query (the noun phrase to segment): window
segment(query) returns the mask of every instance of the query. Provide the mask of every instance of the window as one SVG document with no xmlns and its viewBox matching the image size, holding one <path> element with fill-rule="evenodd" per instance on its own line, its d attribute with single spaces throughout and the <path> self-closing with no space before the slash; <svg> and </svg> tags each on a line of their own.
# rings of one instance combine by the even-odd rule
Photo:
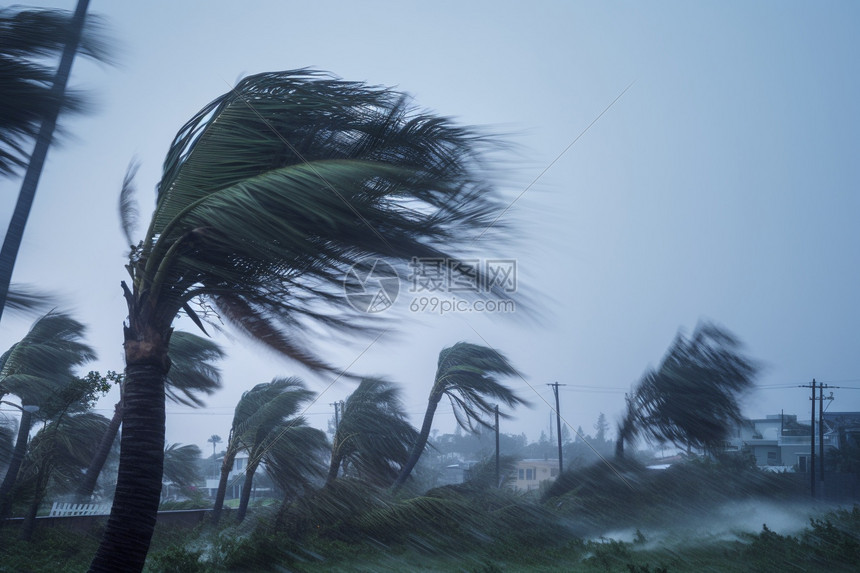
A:
<svg viewBox="0 0 860 573">
<path fill-rule="evenodd" d="M 519 469 L 518 472 L 518 480 L 524 480 L 524 469 Z"/>
<path fill-rule="evenodd" d="M 526 472 L 526 480 L 535 480 L 536 478 L 536 474 L 535 469 L 527 469 Z"/>
<path fill-rule="evenodd" d="M 777 452 L 775 451 L 768 451 L 767 454 L 767 464 L 770 465 L 777 465 Z"/>
</svg>

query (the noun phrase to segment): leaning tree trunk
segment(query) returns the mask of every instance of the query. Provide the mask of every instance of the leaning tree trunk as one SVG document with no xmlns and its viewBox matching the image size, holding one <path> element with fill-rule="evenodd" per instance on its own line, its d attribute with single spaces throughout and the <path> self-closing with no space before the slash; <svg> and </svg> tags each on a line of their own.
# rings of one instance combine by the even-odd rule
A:
<svg viewBox="0 0 860 573">
<path fill-rule="evenodd" d="M 122 402 L 120 401 L 115 406 L 115 412 L 107 428 L 100 441 L 98 448 L 93 457 L 87 470 L 83 480 L 76 491 L 76 498 L 79 503 L 85 503 L 90 501 L 96 485 L 99 476 L 110 453 L 122 422 Z"/>
<path fill-rule="evenodd" d="M 90 567 L 89 572 L 140 572 L 143 568 L 155 526 L 162 485 L 165 430 L 165 381 L 170 364 L 167 352 L 171 330 L 168 325 L 162 332 L 135 313 L 130 302 L 130 326 L 125 328 L 126 375 L 123 402 L 123 427 L 117 483 L 111 513 L 97 553 Z"/>
<path fill-rule="evenodd" d="M 28 166 L 0 253 L 0 317 L 6 304 L 12 274 L 25 227 L 34 199 L 39 180 L 52 139 L 58 116 L 64 100 L 66 87 L 83 29 L 89 0 L 79 0 L 73 16 L 70 30 L 51 89 L 51 95 L 56 103 L 55 107 L 43 118 L 37 135 L 36 144 L 28 162 Z"/>
<path fill-rule="evenodd" d="M 331 457 L 329 469 L 326 481 L 326 486 L 336 480 L 340 467 L 342 459 L 339 451 L 338 438 L 337 432 L 336 431 L 333 442 Z"/>
<path fill-rule="evenodd" d="M 32 413 L 22 409 L 21 419 L 19 425 L 16 442 L 5 477 L 0 487 L 0 523 L 8 517 L 13 503 L 11 494 L 14 486 L 27 449 L 29 433 L 32 423 Z"/>
<path fill-rule="evenodd" d="M 259 465 L 259 456 L 255 462 L 253 457 L 249 456 L 248 464 L 245 471 L 246 478 L 242 489 L 239 506 L 237 512 L 236 523 L 241 523 L 246 515 L 249 503 L 253 485 L 253 478 L 257 468 Z"/>
<path fill-rule="evenodd" d="M 226 490 L 230 472 L 232 469 L 235 458 L 238 452 L 235 448 L 230 448 L 230 443 L 228 440 L 228 447 L 225 453 L 222 463 L 220 479 L 215 501 L 211 517 L 212 524 L 217 525 L 220 519 L 223 505 L 226 494 Z"/>
<path fill-rule="evenodd" d="M 421 430 L 417 438 L 409 458 L 398 476 L 392 487 L 396 490 L 400 488 L 408 478 L 423 452 L 425 448 L 430 433 L 435 412 L 441 399 L 442 395 L 431 395 L 428 401 L 428 405 Z"/>
<path fill-rule="evenodd" d="M 34 497 L 24 518 L 19 535 L 19 538 L 24 541 L 30 541 L 35 529 L 38 510 L 46 494 L 48 482 L 51 474 L 51 463 L 49 461 L 40 467 L 36 479 Z"/>
</svg>

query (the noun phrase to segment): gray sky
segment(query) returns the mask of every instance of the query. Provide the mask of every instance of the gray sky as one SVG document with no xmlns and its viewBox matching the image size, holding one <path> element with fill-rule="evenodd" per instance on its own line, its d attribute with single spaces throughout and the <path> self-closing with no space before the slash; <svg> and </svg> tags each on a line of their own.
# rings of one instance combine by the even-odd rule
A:
<svg viewBox="0 0 860 573">
<path fill-rule="evenodd" d="M 526 376 L 512 384 L 535 405 L 501 427 L 536 439 L 549 420 L 550 381 L 562 382 L 561 411 L 569 423 L 589 431 L 601 410 L 613 424 L 623 407 L 623 394 L 648 366 L 657 363 L 680 327 L 690 331 L 700 319 L 712 319 L 734 332 L 766 367 L 745 410 L 751 417 L 784 411 L 808 417 L 808 391 L 793 387 L 816 379 L 860 389 L 860 305 L 856 304 L 860 275 L 860 161 L 860 74 L 856 29 L 860 8 L 849 2 L 662 3 L 558 2 L 362 2 L 287 3 L 181 2 L 118 3 L 94 0 L 89 12 L 104 15 L 121 47 L 117 69 L 76 61 L 72 84 L 92 91 L 99 105 L 93 115 L 65 120 L 65 145 L 50 152 L 12 281 L 61 292 L 76 317 L 87 323 L 101 359 L 90 368 L 121 370 L 121 324 L 126 312 L 119 287 L 127 247 L 118 226 L 117 195 L 126 166 L 134 155 L 142 161 L 138 182 L 142 216 L 150 212 L 163 157 L 175 132 L 200 108 L 247 74 L 312 66 L 348 79 L 393 86 L 413 94 L 418 104 L 468 124 L 486 126 L 516 145 L 496 175 L 510 201 L 528 189 L 504 217 L 515 226 L 518 242 L 493 253 L 518 260 L 518 286 L 537 294 L 545 315 L 532 324 L 485 313 L 434 315 L 404 312 L 398 331 L 374 343 L 370 338 L 331 348 L 330 360 L 360 373 L 385 375 L 404 385 L 407 409 L 420 424 L 439 350 L 460 340 L 490 345 L 507 354 Z M 199 411 L 168 404 L 168 441 L 210 446 L 204 441 L 215 432 L 226 439 L 234 405 L 243 391 L 274 376 L 303 375 L 315 391 L 324 391 L 332 380 L 310 377 L 293 365 L 248 343 L 218 338 L 229 345 L 224 388 Z M 324 428 L 335 400 L 343 399 L 355 386 L 341 379 L 307 411 L 311 423 Z M 26 333 L 29 321 L 4 317 L 0 345 L 6 348 Z M 860 390 L 836 390 L 832 410 L 860 410 Z M 4 228 L 21 181 L 0 180 Z M 435 427 L 444 432 L 454 429 L 450 406 L 440 408 Z M 588 127 L 632 82 L 632 87 L 595 123 Z M 98 405 L 110 416 L 115 394 Z M 44 4 L 72 9 L 74 1 Z"/>
</svg>

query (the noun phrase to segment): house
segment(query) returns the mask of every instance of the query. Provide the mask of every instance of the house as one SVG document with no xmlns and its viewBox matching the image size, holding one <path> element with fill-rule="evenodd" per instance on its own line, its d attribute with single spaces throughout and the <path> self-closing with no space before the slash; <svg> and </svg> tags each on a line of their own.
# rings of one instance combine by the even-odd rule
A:
<svg viewBox="0 0 860 573">
<path fill-rule="evenodd" d="M 511 485 L 518 491 L 529 491 L 538 489 L 541 482 L 548 481 L 554 481 L 558 475 L 559 471 L 558 463 L 558 459 L 528 459 L 518 461 L 515 466 L 514 475 L 515 479 L 511 481 Z"/>
<path fill-rule="evenodd" d="M 232 469 L 228 475 L 227 487 L 225 495 L 225 499 L 239 499 L 244 482 L 245 472 L 249 457 L 246 452 L 241 452 L 236 455 L 234 460 Z M 215 498 L 219 484 L 220 476 L 206 479 L 206 490 L 209 497 Z M 256 469 L 255 476 L 258 476 L 263 470 L 262 465 Z M 257 479 L 253 480 L 256 484 Z M 220 470 L 220 464 L 218 468 Z"/>
<path fill-rule="evenodd" d="M 726 442 L 725 451 L 732 452 L 749 451 L 754 457 L 757 466 L 765 468 L 782 468 L 788 471 L 808 472 L 811 453 L 811 428 L 809 423 L 799 423 L 796 415 L 774 414 L 762 418 L 745 420 L 734 428 Z M 825 450 L 838 447 L 838 434 L 833 424 L 829 424 L 825 416 L 823 441 Z M 816 451 L 819 447 L 819 438 L 816 427 Z"/>
</svg>

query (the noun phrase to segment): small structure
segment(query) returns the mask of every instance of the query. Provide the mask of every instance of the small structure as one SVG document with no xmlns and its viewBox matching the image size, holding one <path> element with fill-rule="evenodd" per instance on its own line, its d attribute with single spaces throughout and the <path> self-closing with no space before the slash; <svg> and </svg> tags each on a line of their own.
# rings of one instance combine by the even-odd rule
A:
<svg viewBox="0 0 860 573">
<path fill-rule="evenodd" d="M 518 461 L 515 466 L 514 475 L 515 479 L 511 481 L 511 485 L 518 491 L 531 491 L 540 488 L 540 483 L 545 481 L 550 482 L 555 480 L 558 475 L 558 459 L 528 459 Z"/>
<path fill-rule="evenodd" d="M 796 415 L 774 414 L 758 419 L 745 420 L 733 429 L 731 436 L 727 441 L 724 451 L 731 452 L 749 451 L 754 457 L 757 465 L 761 467 L 788 467 L 799 472 L 808 472 L 811 453 L 811 425 L 798 422 Z M 839 446 L 837 432 L 825 419 L 823 440 L 825 451 Z M 816 427 L 816 451 L 820 445 Z M 822 455 L 819 450 L 815 455 Z"/>
</svg>

